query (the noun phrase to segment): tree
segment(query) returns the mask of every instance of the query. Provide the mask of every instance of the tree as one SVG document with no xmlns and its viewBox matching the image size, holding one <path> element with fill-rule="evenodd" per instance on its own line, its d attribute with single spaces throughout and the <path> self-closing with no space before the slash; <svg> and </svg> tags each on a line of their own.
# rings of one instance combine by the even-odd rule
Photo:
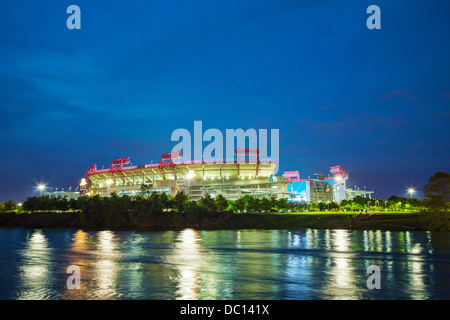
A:
<svg viewBox="0 0 450 320">
<path fill-rule="evenodd" d="M 71 198 L 69 201 L 69 208 L 75 211 L 75 210 L 79 210 L 80 209 L 79 200 L 75 198 Z"/>
<path fill-rule="evenodd" d="M 206 193 L 204 197 L 202 197 L 199 201 L 200 208 L 204 211 L 208 213 L 212 213 L 217 211 L 217 206 L 214 200 L 209 193 Z"/>
<path fill-rule="evenodd" d="M 147 199 L 149 199 L 152 194 L 152 185 L 143 184 L 141 185 L 140 194 Z"/>
<path fill-rule="evenodd" d="M 220 193 L 215 199 L 215 203 L 219 212 L 225 212 L 228 207 L 228 203 L 225 197 L 223 197 Z"/>
<path fill-rule="evenodd" d="M 227 211 L 235 212 L 234 211 L 235 205 L 235 201 L 230 199 L 227 199 L 228 206 L 227 207 Z"/>
<path fill-rule="evenodd" d="M 33 212 L 37 210 L 39 210 L 39 198 L 38 198 L 35 196 L 31 197 L 29 197 L 24 201 L 23 206 L 22 206 L 25 211 L 29 211 Z"/>
<path fill-rule="evenodd" d="M 189 199 L 185 192 L 181 191 L 179 191 L 174 198 L 174 206 L 178 213 L 185 213 L 187 210 L 189 206 Z"/>
<path fill-rule="evenodd" d="M 149 199 L 148 199 L 151 204 L 151 213 L 154 214 L 161 214 L 163 210 L 163 204 L 161 199 L 158 193 L 154 192 L 152 192 Z"/>
<path fill-rule="evenodd" d="M 427 206 L 431 208 L 440 209 L 447 211 L 448 205 L 449 200 L 450 202 L 450 173 L 441 171 L 439 171 L 429 178 L 428 184 L 424 186 L 423 190 L 425 195 L 427 198 Z"/>
<path fill-rule="evenodd" d="M 278 199 L 277 203 L 277 207 L 281 210 L 287 209 L 289 204 L 287 199 L 283 198 L 279 198 L 281 199 Z"/>
<path fill-rule="evenodd" d="M 264 197 L 261 202 L 261 206 L 263 210 L 269 212 L 272 208 L 272 202 L 271 200 Z"/>
<path fill-rule="evenodd" d="M 318 205 L 319 211 L 324 211 L 326 210 L 328 206 L 327 204 L 323 202 L 319 202 Z"/>
<path fill-rule="evenodd" d="M 273 209 L 277 207 L 277 198 L 275 196 L 271 196 L 270 198 L 271 204 L 271 209 Z"/>
<path fill-rule="evenodd" d="M 249 196 L 247 199 L 247 209 L 251 211 L 258 211 L 260 208 L 260 203 L 259 199 L 252 196 Z"/>
<path fill-rule="evenodd" d="M 159 195 L 163 206 L 163 209 L 171 209 L 173 206 L 173 199 L 174 199 L 172 195 L 164 192 Z"/>
<path fill-rule="evenodd" d="M 13 200 L 8 200 L 3 203 L 2 204 L 3 207 L 5 211 L 11 211 L 15 209 L 16 205 L 15 201 Z"/>
<path fill-rule="evenodd" d="M 339 204 L 335 202 L 331 202 L 329 205 L 330 211 L 334 209 L 336 210 L 334 211 L 338 211 L 339 209 Z"/>
<path fill-rule="evenodd" d="M 353 203 L 361 206 L 362 207 L 366 206 L 369 199 L 366 198 L 361 196 L 357 196 L 352 199 L 352 201 Z"/>
<path fill-rule="evenodd" d="M 238 199 L 235 202 L 235 208 L 240 212 L 244 211 L 245 210 L 246 202 L 244 198 L 242 197 Z"/>
<path fill-rule="evenodd" d="M 56 209 L 62 211 L 68 211 L 69 207 L 69 201 L 65 198 L 58 198 L 56 205 Z"/>
<path fill-rule="evenodd" d="M 398 204 L 400 202 L 402 205 L 406 203 L 408 200 L 407 198 L 401 197 L 394 195 L 392 195 L 392 196 L 388 198 L 388 202 L 392 205 Z"/>
</svg>

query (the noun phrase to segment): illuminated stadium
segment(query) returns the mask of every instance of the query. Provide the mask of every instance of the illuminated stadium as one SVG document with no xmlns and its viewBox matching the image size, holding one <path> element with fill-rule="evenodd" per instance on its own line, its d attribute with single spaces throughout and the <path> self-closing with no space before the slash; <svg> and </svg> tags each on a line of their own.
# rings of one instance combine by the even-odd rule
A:
<svg viewBox="0 0 450 320">
<path fill-rule="evenodd" d="M 130 162 L 130 158 L 122 158 L 114 160 L 111 164 L 110 168 L 98 170 L 96 165 L 89 167 L 85 176 L 82 180 L 80 186 L 81 195 L 98 195 L 107 196 L 113 193 L 120 195 L 135 195 L 140 193 L 142 184 L 149 186 L 151 192 L 175 194 L 179 191 L 185 191 L 193 200 L 197 200 L 207 193 L 214 197 L 221 194 L 228 199 L 235 199 L 247 195 L 262 197 L 287 198 L 289 180 L 285 177 L 276 177 L 274 173 L 276 162 L 260 161 L 258 148 L 236 148 L 237 161 L 233 163 L 218 163 L 211 161 L 176 161 L 181 158 L 181 152 L 173 152 L 162 154 L 160 163 L 135 166 L 127 166 Z"/>
<path fill-rule="evenodd" d="M 231 200 L 235 200 L 243 196 L 248 195 L 260 198 L 264 197 L 287 198 L 294 201 L 317 202 L 340 202 L 345 199 L 351 199 L 356 196 L 371 197 L 372 191 L 354 190 L 346 187 L 346 183 L 349 176 L 341 166 L 332 166 L 330 172 L 333 176 L 325 177 L 317 173 L 313 179 L 301 179 L 298 171 L 285 172 L 282 177 L 275 176 L 276 163 L 272 161 L 260 161 L 258 148 L 236 148 L 237 161 L 233 163 L 220 163 L 205 160 L 195 161 L 176 161 L 181 158 L 181 152 L 170 152 L 162 155 L 159 163 L 134 166 L 130 166 L 130 158 L 122 158 L 112 161 L 110 168 L 98 170 L 96 165 L 90 166 L 80 184 L 80 194 L 90 196 L 96 195 L 109 196 L 113 193 L 133 196 L 139 194 L 143 185 L 147 186 L 149 192 L 166 193 L 175 196 L 178 191 L 186 192 L 193 200 L 198 200 L 207 193 L 214 197 L 220 194 Z"/>
</svg>

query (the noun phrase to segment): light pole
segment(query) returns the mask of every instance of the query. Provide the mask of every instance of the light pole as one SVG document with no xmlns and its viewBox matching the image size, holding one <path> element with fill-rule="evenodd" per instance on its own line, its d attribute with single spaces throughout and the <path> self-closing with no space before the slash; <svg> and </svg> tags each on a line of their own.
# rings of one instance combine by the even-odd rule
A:
<svg viewBox="0 0 450 320">
<path fill-rule="evenodd" d="M 410 193 L 410 198 L 412 198 L 412 194 L 416 191 L 414 190 L 416 189 L 410 188 L 408 189 L 408 193 Z"/>
<path fill-rule="evenodd" d="M 39 190 L 40 194 L 41 198 L 42 196 L 42 192 L 45 190 L 46 186 L 42 184 L 38 184 L 40 185 L 37 185 L 37 189 Z"/>
</svg>

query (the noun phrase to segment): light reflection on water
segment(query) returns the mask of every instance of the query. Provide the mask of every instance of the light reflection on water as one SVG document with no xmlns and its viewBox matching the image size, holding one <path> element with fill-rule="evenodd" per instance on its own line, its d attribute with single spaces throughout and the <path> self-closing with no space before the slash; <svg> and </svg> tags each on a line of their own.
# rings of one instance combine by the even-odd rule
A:
<svg viewBox="0 0 450 320">
<path fill-rule="evenodd" d="M 8 229 L 0 228 L 0 299 L 7 299 L 449 299 L 450 284 L 450 235 L 445 233 L 415 232 L 325 230 L 305 230 L 293 231 L 275 230 L 201 231 L 186 229 L 181 231 L 149 232 L 107 231 Z M 78 265 L 81 271 L 81 290 L 70 290 L 66 288 L 67 268 L 71 265 Z M 381 268 L 381 290 L 366 289 L 367 269 L 372 264 Z"/>
<path fill-rule="evenodd" d="M 94 265 L 95 270 L 96 292 L 98 296 L 107 298 L 116 297 L 120 298 L 120 293 L 117 292 L 115 287 L 117 278 L 118 269 L 117 262 L 120 258 L 120 254 L 116 252 L 116 245 L 113 231 L 101 231 L 98 233 L 97 252 L 96 250 L 97 258 Z"/>
<path fill-rule="evenodd" d="M 207 258 L 202 256 L 199 232 L 192 229 L 187 229 L 180 232 L 176 242 L 176 245 L 172 253 L 168 258 L 168 262 L 176 265 L 177 271 L 178 271 L 175 280 L 177 285 L 176 292 L 176 299 L 198 299 L 199 297 L 200 276 L 202 265 L 207 262 L 203 259 Z"/>
<path fill-rule="evenodd" d="M 26 263 L 22 264 L 19 271 L 20 277 L 20 286 L 21 290 L 17 292 L 17 300 L 28 299 L 44 299 L 49 298 L 49 290 L 52 281 L 50 268 L 52 267 L 51 254 L 51 248 L 49 248 L 47 239 L 42 231 L 38 230 L 33 233 L 29 236 L 25 247 L 21 253 Z"/>
</svg>

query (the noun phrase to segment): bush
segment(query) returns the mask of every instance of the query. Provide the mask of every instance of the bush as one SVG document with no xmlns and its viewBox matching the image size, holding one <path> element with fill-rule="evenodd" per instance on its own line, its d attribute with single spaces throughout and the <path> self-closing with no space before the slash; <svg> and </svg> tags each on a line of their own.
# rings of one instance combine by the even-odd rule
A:
<svg viewBox="0 0 450 320">
<path fill-rule="evenodd" d="M 434 211 L 432 212 L 422 212 L 419 216 L 419 223 L 424 226 L 424 229 L 432 231 L 450 231 L 450 214 L 445 212 L 440 212 Z"/>
</svg>

